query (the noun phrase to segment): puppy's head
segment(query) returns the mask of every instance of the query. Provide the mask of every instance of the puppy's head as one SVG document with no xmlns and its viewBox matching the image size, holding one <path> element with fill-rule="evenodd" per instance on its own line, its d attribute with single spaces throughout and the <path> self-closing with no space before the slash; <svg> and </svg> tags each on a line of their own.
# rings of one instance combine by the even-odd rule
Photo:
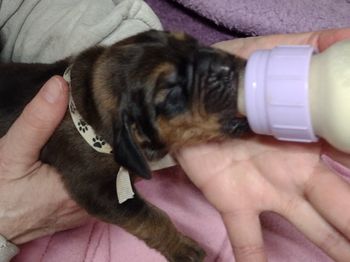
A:
<svg viewBox="0 0 350 262">
<path fill-rule="evenodd" d="M 191 144 L 216 139 L 235 136 L 247 130 L 248 126 L 245 119 L 237 116 L 237 95 L 239 72 L 244 68 L 244 61 L 238 58 L 213 48 L 201 46 L 195 39 L 185 34 L 154 31 L 148 31 L 122 41 L 108 48 L 98 60 L 95 72 L 95 79 L 96 85 L 101 86 L 104 92 L 99 92 L 103 102 L 103 97 L 114 97 L 115 101 L 102 105 L 101 109 L 109 111 L 113 124 L 113 147 L 116 161 L 133 173 L 148 178 L 151 174 L 146 160 L 157 160 L 168 152 L 187 144 Z"/>
</svg>

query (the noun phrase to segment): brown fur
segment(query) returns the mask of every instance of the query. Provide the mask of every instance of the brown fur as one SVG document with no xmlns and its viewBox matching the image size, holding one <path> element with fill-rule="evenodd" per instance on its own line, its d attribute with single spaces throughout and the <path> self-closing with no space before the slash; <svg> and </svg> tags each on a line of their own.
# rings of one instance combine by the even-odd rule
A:
<svg viewBox="0 0 350 262">
<path fill-rule="evenodd" d="M 173 32 L 170 34 L 178 40 L 182 41 L 186 41 L 187 37 L 187 35 L 183 32 Z"/>
<path fill-rule="evenodd" d="M 85 142 L 74 126 L 68 111 L 61 124 L 42 151 L 40 159 L 44 162 L 56 167 L 73 199 L 91 214 L 107 222 L 118 225 L 137 237 L 145 241 L 147 245 L 158 250 L 170 261 L 182 262 L 191 261 L 203 261 L 204 251 L 193 241 L 179 233 L 164 212 L 148 203 L 138 195 L 122 204 L 118 203 L 115 187 L 116 175 L 120 165 L 127 169 L 132 175 L 150 178 L 151 174 L 146 160 L 157 160 L 168 152 L 180 146 L 226 137 L 233 137 L 249 128 L 244 118 L 236 118 L 237 82 L 238 73 L 244 63 L 242 60 L 217 50 L 199 45 L 195 40 L 188 35 L 154 31 L 149 31 L 124 40 L 109 47 L 94 47 L 83 52 L 76 57 L 49 65 L 39 64 L 0 64 L 0 136 L 4 135 L 26 105 L 44 83 L 54 74 L 62 74 L 71 63 L 71 90 L 77 109 L 87 123 L 114 148 L 112 155 L 98 153 Z"/>
<path fill-rule="evenodd" d="M 170 150 L 174 151 L 185 145 L 190 145 L 197 144 L 204 141 L 210 141 L 214 139 L 219 139 L 225 135 L 220 134 L 220 127 L 219 118 L 214 115 L 202 116 L 198 114 L 193 114 L 187 113 L 169 120 L 162 118 L 158 119 L 159 129 L 161 130 L 160 135 L 164 141 L 168 141 L 171 146 Z"/>
</svg>

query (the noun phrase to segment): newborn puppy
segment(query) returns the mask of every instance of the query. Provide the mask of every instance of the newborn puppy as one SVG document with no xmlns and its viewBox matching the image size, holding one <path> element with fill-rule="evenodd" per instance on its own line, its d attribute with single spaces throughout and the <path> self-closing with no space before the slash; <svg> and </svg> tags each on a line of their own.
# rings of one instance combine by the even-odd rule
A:
<svg viewBox="0 0 350 262">
<path fill-rule="evenodd" d="M 160 159 L 166 154 L 186 145 L 217 139 L 234 137 L 249 129 L 246 119 L 237 117 L 237 94 L 239 74 L 245 64 L 243 60 L 218 50 L 200 45 L 196 40 L 186 34 L 155 31 L 148 31 L 129 38 L 108 47 L 93 47 L 74 57 L 52 64 L 0 64 L 0 136 L 3 136 L 25 106 L 34 96 L 45 82 L 53 75 L 62 75 L 70 64 L 71 92 L 77 110 L 85 121 L 113 148 L 112 154 L 102 154 L 95 151 L 82 137 L 74 125 L 68 111 L 61 124 L 42 151 L 40 159 L 44 162 L 56 167 L 73 199 L 91 214 L 107 222 L 118 225 L 137 237 L 145 241 L 148 246 L 159 251 L 170 261 L 184 262 L 189 261 L 203 261 L 204 251 L 192 240 L 179 233 L 165 213 L 145 201 L 138 194 L 120 205 L 116 192 L 116 176 L 120 167 L 127 169 L 133 178 L 137 176 L 150 179 L 151 173 L 148 162 Z"/>
</svg>

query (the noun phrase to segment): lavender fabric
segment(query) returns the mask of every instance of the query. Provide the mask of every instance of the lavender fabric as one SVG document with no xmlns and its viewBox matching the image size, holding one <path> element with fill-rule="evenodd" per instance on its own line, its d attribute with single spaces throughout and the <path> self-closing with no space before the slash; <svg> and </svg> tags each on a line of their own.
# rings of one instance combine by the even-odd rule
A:
<svg viewBox="0 0 350 262">
<path fill-rule="evenodd" d="M 209 44 L 237 37 L 259 35 L 312 31 L 330 28 L 350 27 L 350 0 L 295 0 L 291 1 L 287 0 L 222 0 L 218 1 L 208 0 L 145 0 L 159 17 L 165 29 L 172 30 L 179 30 L 184 31 L 194 36 L 204 43 Z"/>
<path fill-rule="evenodd" d="M 222 220 L 217 211 L 207 202 L 203 196 L 193 185 L 179 168 L 170 168 L 156 173 L 151 181 L 141 181 L 136 184 L 139 191 L 147 200 L 166 211 L 179 229 L 197 241 L 206 250 L 207 256 L 204 262 L 234 262 L 233 252 Z M 165 258 L 154 250 L 149 248 L 142 242 L 118 227 L 95 220 L 91 220 L 90 222 L 81 227 L 54 234 L 50 237 L 45 237 L 21 246 L 21 253 L 11 261 L 14 262 L 30 262 L 34 261 L 47 262 L 109 262 L 113 261 L 122 262 L 166 262 Z M 288 261 L 293 262 L 329 262 L 333 261 L 299 234 L 297 230 L 277 215 L 269 213 L 261 215 L 265 244 L 270 262 Z"/>
<path fill-rule="evenodd" d="M 344 0 L 282 0 L 222 0 L 218 1 L 206 0 L 174 0 L 188 8 L 209 19 L 219 25 L 222 25 L 231 30 L 236 30 L 253 35 L 261 35 L 279 33 L 287 33 L 316 30 L 330 28 L 346 27 L 350 25 L 350 0 Z"/>
<path fill-rule="evenodd" d="M 217 25 L 208 19 L 202 17 L 194 12 L 175 2 L 171 0 L 145 0 L 150 6 L 159 18 L 161 21 L 165 30 L 178 31 L 183 31 L 195 37 L 200 41 L 205 44 L 212 44 L 216 42 L 222 41 L 234 38 L 242 35 Z"/>
</svg>

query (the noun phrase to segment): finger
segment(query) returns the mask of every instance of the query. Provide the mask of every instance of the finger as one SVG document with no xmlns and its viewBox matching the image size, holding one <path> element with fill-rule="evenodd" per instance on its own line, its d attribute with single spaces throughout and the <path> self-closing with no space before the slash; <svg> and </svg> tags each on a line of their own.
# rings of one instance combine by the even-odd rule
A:
<svg viewBox="0 0 350 262">
<path fill-rule="evenodd" d="M 235 257 L 237 262 L 263 262 L 268 260 L 264 251 L 264 247 L 261 227 L 258 213 L 247 211 L 249 212 L 241 212 L 237 211 L 239 212 L 222 214 L 223 219 L 227 229 L 232 245 Z"/>
<path fill-rule="evenodd" d="M 278 45 L 303 45 L 308 44 L 313 46 L 320 51 L 322 51 L 330 46 L 336 42 L 346 39 L 350 39 L 350 28 L 343 28 L 341 29 L 333 29 L 321 31 L 304 33 L 292 34 L 284 34 L 264 36 L 253 37 L 243 38 L 221 42 L 213 45 L 215 47 L 222 49 L 226 51 L 240 56 L 244 58 L 248 58 L 252 53 L 258 49 L 271 49 Z"/>
<path fill-rule="evenodd" d="M 322 31 L 317 34 L 316 41 L 317 41 L 316 45 L 321 52 L 335 43 L 346 39 L 350 39 L 350 28 L 343 28 L 341 29 L 334 29 Z"/>
<path fill-rule="evenodd" d="M 335 229 L 306 201 L 303 199 L 295 199 L 282 201 L 281 209 L 275 211 L 288 220 L 303 234 L 316 245 L 336 261 L 350 261 L 350 245 L 348 241 Z"/>
<path fill-rule="evenodd" d="M 337 166 L 342 167 L 339 169 L 345 170 L 341 173 L 349 173 L 350 165 L 350 156 L 348 153 L 344 153 L 338 150 L 333 147 L 327 145 L 323 151 L 321 152 L 323 161 L 327 163 L 329 165 L 333 167 L 336 165 Z M 338 169 L 340 168 L 336 168 L 334 169 Z"/>
<path fill-rule="evenodd" d="M 30 165 L 37 161 L 41 149 L 45 144 L 63 117 L 67 107 L 68 88 L 66 82 L 60 77 L 53 77 L 47 82 L 39 92 L 27 106 L 19 117 L 11 127 L 3 139 L 2 149 L 3 153 L 2 158 L 3 163 L 11 163 L 11 165 L 20 165 L 25 166 Z"/>
<path fill-rule="evenodd" d="M 318 33 L 317 32 L 313 33 L 287 34 L 272 35 L 266 36 L 262 36 L 243 38 L 221 42 L 213 45 L 213 46 L 224 50 L 233 54 L 239 55 L 240 57 L 247 58 L 254 52 L 259 49 L 271 49 L 279 45 L 300 45 L 311 44 L 316 47 Z"/>
<path fill-rule="evenodd" d="M 311 177 L 307 184 L 305 191 L 305 196 L 314 208 L 330 223 L 335 227 L 346 237 L 350 240 L 350 185 L 341 178 L 333 173 L 325 167 L 322 167 L 317 173 Z"/>
</svg>

